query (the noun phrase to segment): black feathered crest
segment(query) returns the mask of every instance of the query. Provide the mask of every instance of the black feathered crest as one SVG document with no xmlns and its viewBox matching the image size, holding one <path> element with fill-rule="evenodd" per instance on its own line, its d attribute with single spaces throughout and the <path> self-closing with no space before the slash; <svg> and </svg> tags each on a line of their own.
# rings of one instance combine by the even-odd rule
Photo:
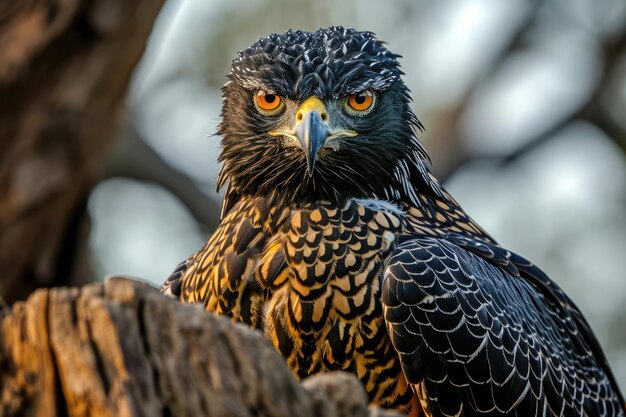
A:
<svg viewBox="0 0 626 417">
<path fill-rule="evenodd" d="M 273 34 L 261 39 L 240 53 L 233 63 L 230 76 L 232 80 L 249 89 L 258 88 L 260 79 L 264 82 L 263 88 L 273 87 L 277 93 L 293 99 L 304 99 L 312 95 L 316 95 L 321 98 L 337 98 L 369 88 L 380 91 L 388 89 L 394 82 L 399 81 L 402 73 L 399 69 L 397 60 L 400 56 L 391 52 L 370 32 L 361 32 L 334 26 L 311 33 L 298 30 L 290 30 L 282 34 Z"/>
</svg>

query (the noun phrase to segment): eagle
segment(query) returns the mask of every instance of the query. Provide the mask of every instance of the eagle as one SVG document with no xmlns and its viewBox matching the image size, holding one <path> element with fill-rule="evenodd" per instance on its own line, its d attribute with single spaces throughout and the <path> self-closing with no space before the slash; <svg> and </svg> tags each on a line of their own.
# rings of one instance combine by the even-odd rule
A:
<svg viewBox="0 0 626 417">
<path fill-rule="evenodd" d="M 235 57 L 222 92 L 220 173 L 217 188 L 226 187 L 220 223 L 205 246 L 180 264 L 162 286 L 162 291 L 184 302 L 203 303 L 206 310 L 261 330 L 281 354 L 298 379 L 320 372 L 341 370 L 356 374 L 374 404 L 414 416 L 625 416 L 624 400 L 606 358 L 587 321 L 569 297 L 533 263 L 504 248 L 468 216 L 429 171 L 430 161 L 417 136 L 423 127 L 412 110 L 409 91 L 403 81 L 398 58 L 373 33 L 335 26 L 311 32 L 292 30 L 262 38 Z"/>
</svg>

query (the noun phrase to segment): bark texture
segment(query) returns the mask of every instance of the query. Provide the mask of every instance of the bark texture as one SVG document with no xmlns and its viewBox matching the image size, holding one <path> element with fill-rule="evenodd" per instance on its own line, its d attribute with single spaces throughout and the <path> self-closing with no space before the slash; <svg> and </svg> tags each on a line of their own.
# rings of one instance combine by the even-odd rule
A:
<svg viewBox="0 0 626 417">
<path fill-rule="evenodd" d="M 87 267 L 74 274 L 78 260 L 88 258 L 77 252 L 84 248 L 86 198 L 101 165 L 103 154 L 110 144 L 131 74 L 142 53 L 153 22 L 162 4 L 162 0 L 27 0 L 0 2 L 0 294 L 9 303 L 24 298 L 36 287 L 71 284 L 74 276 L 88 277 Z"/>
<path fill-rule="evenodd" d="M 81 288 L 38 289 L 26 302 L 18 302 L 0 318 L 0 416 L 7 416 L 262 416 L 335 417 L 396 416 L 376 408 L 368 408 L 366 395 L 359 381 L 352 375 L 343 373 L 321 374 L 300 383 L 295 380 L 281 357 L 260 333 L 221 317 L 211 315 L 194 305 L 183 304 L 163 296 L 147 284 L 122 278 L 112 278 L 102 284 L 91 284 Z"/>
</svg>

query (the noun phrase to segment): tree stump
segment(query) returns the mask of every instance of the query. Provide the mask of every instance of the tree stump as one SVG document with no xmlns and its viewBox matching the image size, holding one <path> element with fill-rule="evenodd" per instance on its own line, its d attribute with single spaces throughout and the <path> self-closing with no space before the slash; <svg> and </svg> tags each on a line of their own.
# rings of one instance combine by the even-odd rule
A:
<svg viewBox="0 0 626 417">
<path fill-rule="evenodd" d="M 320 374 L 300 383 L 295 380 L 283 359 L 259 332 L 206 312 L 198 306 L 180 303 L 164 296 L 147 284 L 123 278 L 112 278 L 101 284 L 92 284 L 79 288 L 38 289 L 26 302 L 18 302 L 0 318 L 0 416 L 212 416 L 339 417 L 392 416 L 396 414 L 368 407 L 367 395 L 354 375 L 343 373 Z"/>
</svg>

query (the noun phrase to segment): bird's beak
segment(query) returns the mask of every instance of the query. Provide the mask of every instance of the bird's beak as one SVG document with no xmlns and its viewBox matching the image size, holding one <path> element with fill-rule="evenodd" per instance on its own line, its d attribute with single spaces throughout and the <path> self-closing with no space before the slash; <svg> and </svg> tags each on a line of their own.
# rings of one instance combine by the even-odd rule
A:
<svg viewBox="0 0 626 417">
<path fill-rule="evenodd" d="M 287 137 L 294 140 L 297 144 L 304 151 L 307 164 L 307 172 L 309 176 L 313 176 L 315 165 L 320 149 L 325 146 L 336 150 L 338 146 L 337 140 L 346 137 L 354 137 L 358 135 L 357 131 L 341 129 L 331 129 L 328 124 L 329 116 L 325 106 L 319 98 L 313 96 L 306 99 L 297 110 L 295 116 L 295 128 L 293 124 L 287 129 L 281 129 L 269 131 L 268 135 L 275 136 Z"/>
<path fill-rule="evenodd" d="M 320 99 L 316 97 L 310 97 L 303 102 L 296 112 L 296 124 L 295 135 L 299 141 L 301 146 L 305 153 L 307 164 L 307 170 L 309 177 L 313 174 L 318 152 L 323 146 L 330 133 L 329 129 L 324 120 L 328 120 L 328 115 L 324 105 Z"/>
</svg>

